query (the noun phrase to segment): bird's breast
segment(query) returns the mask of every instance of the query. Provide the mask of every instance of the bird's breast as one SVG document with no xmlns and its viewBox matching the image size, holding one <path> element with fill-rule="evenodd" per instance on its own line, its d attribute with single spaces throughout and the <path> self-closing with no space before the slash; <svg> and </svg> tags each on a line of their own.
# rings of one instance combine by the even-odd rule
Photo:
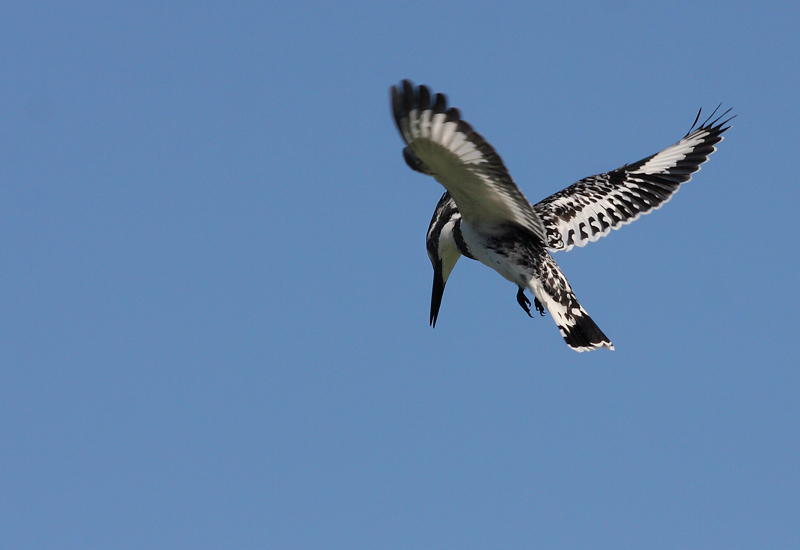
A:
<svg viewBox="0 0 800 550">
<path fill-rule="evenodd" d="M 475 227 L 462 219 L 461 226 L 462 236 L 473 257 L 480 262 L 496 271 L 506 279 L 516 284 L 526 285 L 537 264 L 538 252 L 528 236 L 523 234 L 515 228 L 503 226 L 497 227 Z"/>
</svg>

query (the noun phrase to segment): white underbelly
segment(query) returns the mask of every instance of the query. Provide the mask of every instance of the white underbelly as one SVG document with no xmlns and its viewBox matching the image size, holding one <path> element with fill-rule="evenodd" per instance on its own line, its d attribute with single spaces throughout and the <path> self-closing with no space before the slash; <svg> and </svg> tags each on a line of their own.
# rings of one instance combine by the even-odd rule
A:
<svg viewBox="0 0 800 550">
<path fill-rule="evenodd" d="M 486 245 L 487 239 L 485 234 L 476 231 L 467 223 L 462 218 L 461 231 L 464 241 L 473 257 L 485 265 L 493 269 L 506 279 L 518 285 L 526 286 L 530 277 L 523 273 L 518 265 L 510 260 L 509 256 L 501 254 Z"/>
</svg>

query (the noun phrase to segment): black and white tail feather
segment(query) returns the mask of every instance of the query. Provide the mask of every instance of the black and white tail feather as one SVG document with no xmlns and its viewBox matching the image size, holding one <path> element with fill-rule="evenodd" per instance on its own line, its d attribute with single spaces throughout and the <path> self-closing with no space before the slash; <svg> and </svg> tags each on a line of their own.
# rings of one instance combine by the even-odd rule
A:
<svg viewBox="0 0 800 550">
<path fill-rule="evenodd" d="M 586 178 L 532 206 L 515 185 L 499 156 L 490 145 L 463 120 L 456 109 L 447 107 L 446 98 L 441 94 L 432 95 L 426 86 L 414 87 L 408 80 L 391 89 L 392 107 L 396 123 L 405 142 L 404 157 L 411 169 L 432 176 L 447 189 L 437 205 L 427 233 L 427 249 L 434 271 L 430 322 L 435 326 L 446 282 L 460 255 L 481 261 L 518 286 L 517 301 L 530 316 L 529 301 L 523 294 L 525 288 L 533 292 L 537 310 L 550 312 L 567 344 L 578 352 L 604 347 L 615 348 L 578 302 L 567 280 L 548 252 L 581 247 L 663 205 L 714 151 L 731 118 L 725 118 L 729 110 L 714 119 L 714 113 L 698 127 L 699 115 L 685 137 L 674 145 L 650 157 L 607 173 Z"/>
</svg>

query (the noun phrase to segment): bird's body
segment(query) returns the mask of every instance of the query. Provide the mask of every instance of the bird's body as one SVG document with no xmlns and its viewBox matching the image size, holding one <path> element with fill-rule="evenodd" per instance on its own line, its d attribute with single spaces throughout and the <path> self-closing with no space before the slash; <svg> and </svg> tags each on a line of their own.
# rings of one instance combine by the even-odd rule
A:
<svg viewBox="0 0 800 550">
<path fill-rule="evenodd" d="M 527 288 L 534 296 L 536 309 L 543 315 L 544 309 L 550 312 L 567 344 L 577 351 L 614 347 L 578 302 L 568 282 L 548 251 L 568 250 L 575 246 L 583 246 L 659 207 L 691 176 L 715 149 L 727 122 L 707 121 L 676 144 L 651 157 L 608 173 L 586 178 L 534 205 L 530 204 L 515 185 L 501 159 L 491 146 L 462 119 L 456 109 L 448 109 L 444 95 L 432 96 L 425 86 L 415 87 L 405 80 L 401 88 L 391 87 L 392 107 L 396 123 L 407 145 L 403 152 L 407 164 L 414 170 L 432 176 L 447 189 L 436 207 L 427 235 L 427 251 L 435 271 L 431 305 L 431 324 L 435 326 L 446 282 L 459 257 L 463 255 L 487 265 L 518 287 L 517 301 L 530 316 L 529 301 L 523 294 Z"/>
</svg>

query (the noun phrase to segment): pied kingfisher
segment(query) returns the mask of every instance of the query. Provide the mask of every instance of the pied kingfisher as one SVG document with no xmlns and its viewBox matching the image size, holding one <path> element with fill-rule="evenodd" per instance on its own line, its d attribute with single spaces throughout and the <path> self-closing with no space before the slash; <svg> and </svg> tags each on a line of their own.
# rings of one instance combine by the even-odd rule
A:
<svg viewBox="0 0 800 550">
<path fill-rule="evenodd" d="M 530 302 L 523 292 L 527 288 L 534 296 L 534 306 L 541 315 L 548 310 L 569 347 L 579 352 L 605 347 L 613 351 L 614 346 L 578 302 L 568 282 L 549 252 L 582 247 L 660 207 L 695 173 L 714 151 L 732 117 L 726 118 L 729 110 L 713 120 L 716 111 L 698 127 L 699 112 L 688 134 L 677 143 L 652 156 L 609 172 L 585 178 L 534 205 L 529 203 L 514 182 L 496 151 L 462 119 L 457 109 L 447 107 L 446 97 L 438 92 L 434 97 L 426 86 L 415 87 L 405 79 L 401 85 L 390 89 L 392 110 L 396 124 L 406 145 L 403 151 L 404 160 L 414 170 L 434 177 L 446 190 L 436 208 L 427 233 L 427 251 L 434 270 L 430 324 L 435 326 L 446 282 L 460 256 L 478 260 L 518 286 L 517 301 L 530 317 Z"/>
</svg>

